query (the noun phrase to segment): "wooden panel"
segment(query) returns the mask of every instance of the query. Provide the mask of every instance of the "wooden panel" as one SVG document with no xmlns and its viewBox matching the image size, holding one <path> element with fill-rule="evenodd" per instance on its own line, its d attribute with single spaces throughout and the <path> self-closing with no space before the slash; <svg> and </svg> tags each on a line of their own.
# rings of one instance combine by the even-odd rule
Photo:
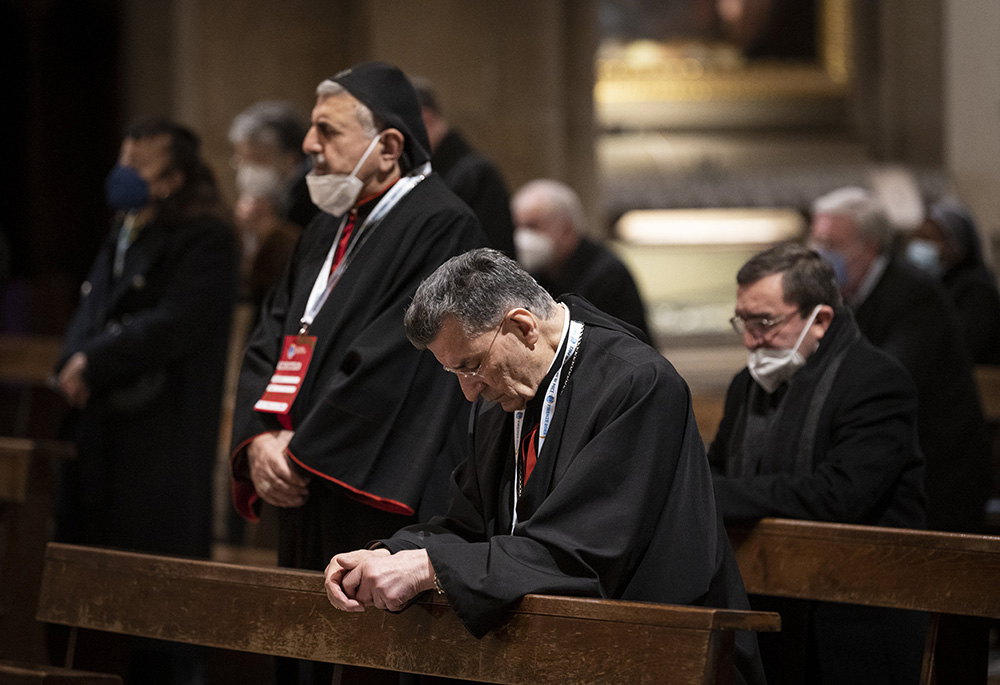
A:
<svg viewBox="0 0 1000 685">
<path fill-rule="evenodd" d="M 780 622 L 776 614 L 528 595 L 501 628 L 480 640 L 471 636 L 441 597 L 428 597 L 396 615 L 372 609 L 358 615 L 335 611 L 325 596 L 322 573 L 232 566 L 225 564 L 49 544 L 38 614 L 38 620 L 246 651 L 501 683 L 671 682 L 680 683 L 715 682 L 717 667 L 731 668 L 732 641 L 720 631 L 738 629 L 776 630 Z"/>
<path fill-rule="evenodd" d="M 0 382 L 20 383 L 45 387 L 61 352 L 63 339 L 57 336 L 32 336 L 0 335 Z"/>
<path fill-rule="evenodd" d="M 978 365 L 975 369 L 975 377 L 985 417 L 989 423 L 1000 423 L 1000 366 L 984 365 Z"/>
<path fill-rule="evenodd" d="M 1000 618 L 1000 537 L 958 534 L 776 519 L 764 519 L 752 528 L 729 528 L 747 591 L 751 593 L 985 617 Z"/>
<path fill-rule="evenodd" d="M 118 675 L 96 673 L 43 665 L 38 665 L 12 661 L 0 661 L 0 685 L 121 685 L 122 679 Z"/>
<path fill-rule="evenodd" d="M 57 462 L 72 455 L 74 451 L 72 446 L 60 442 L 0 437 L 0 659 L 14 659 L 24 661 L 36 661 L 44 657 L 44 638 L 41 625 L 34 619 L 46 544 L 50 534 L 56 478 L 55 474 Z"/>
<path fill-rule="evenodd" d="M 23 503 L 27 496 L 28 479 L 31 456 L 34 448 L 33 441 L 20 439 L 6 438 L 0 438 L 0 502 Z"/>
</svg>

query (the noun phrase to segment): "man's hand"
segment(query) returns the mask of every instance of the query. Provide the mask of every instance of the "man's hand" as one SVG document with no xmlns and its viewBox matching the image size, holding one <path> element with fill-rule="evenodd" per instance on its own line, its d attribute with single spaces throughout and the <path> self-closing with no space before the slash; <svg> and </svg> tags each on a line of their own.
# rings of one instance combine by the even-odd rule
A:
<svg viewBox="0 0 1000 685">
<path fill-rule="evenodd" d="M 89 387 L 83 375 L 87 367 L 87 355 L 82 352 L 76 352 L 68 360 L 61 370 L 58 376 L 58 384 L 69 405 L 76 408 L 84 408 L 89 398 Z"/>
<path fill-rule="evenodd" d="M 325 572 L 325 586 L 328 597 L 334 606 L 344 611 L 361 612 L 366 605 L 391 611 L 401 610 L 415 595 L 434 588 L 434 570 L 425 550 L 407 550 L 392 554 L 386 549 L 360 550 L 334 556 Z"/>
<path fill-rule="evenodd" d="M 262 434 L 256 437 L 247 447 L 247 457 L 250 470 L 250 476 L 258 493 L 265 502 L 280 507 L 298 507 L 304 505 L 308 495 L 308 481 L 295 472 L 284 451 L 294 434 L 292 431 L 282 430 Z"/>
</svg>

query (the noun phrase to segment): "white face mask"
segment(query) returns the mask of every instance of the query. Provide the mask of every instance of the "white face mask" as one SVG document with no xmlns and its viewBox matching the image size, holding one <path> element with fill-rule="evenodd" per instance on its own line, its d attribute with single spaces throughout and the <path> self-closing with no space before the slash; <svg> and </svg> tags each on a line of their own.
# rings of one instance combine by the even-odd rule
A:
<svg viewBox="0 0 1000 685">
<path fill-rule="evenodd" d="M 806 360 L 798 350 L 801 345 L 818 312 L 821 305 L 816 305 L 806 324 L 793 347 L 788 349 L 759 348 L 749 353 L 747 365 L 751 375 L 768 394 L 773 393 L 782 383 L 786 381 L 799 369 L 805 365 Z"/>
<path fill-rule="evenodd" d="M 335 216 L 342 215 L 352 208 L 356 202 L 364 185 L 362 180 L 355 175 L 380 139 L 377 135 L 371 142 L 350 174 L 328 174 L 318 175 L 312 171 L 307 174 L 306 179 L 311 199 L 315 205 L 325 212 Z"/>
<path fill-rule="evenodd" d="M 549 237 L 538 232 L 518 227 L 514 232 L 514 240 L 517 258 L 523 268 L 529 272 L 541 270 L 548 266 L 552 259 L 555 249 L 554 241 Z"/>
<path fill-rule="evenodd" d="M 267 197 L 278 198 L 283 190 L 283 184 L 281 176 L 274 167 L 256 164 L 242 164 L 237 167 L 235 183 L 239 195 L 247 195 L 260 198 Z"/>
</svg>

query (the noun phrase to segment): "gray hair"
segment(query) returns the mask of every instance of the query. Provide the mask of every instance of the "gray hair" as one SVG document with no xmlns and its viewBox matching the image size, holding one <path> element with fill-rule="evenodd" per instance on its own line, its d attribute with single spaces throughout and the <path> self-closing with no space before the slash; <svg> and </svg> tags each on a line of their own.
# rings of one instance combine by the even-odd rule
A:
<svg viewBox="0 0 1000 685">
<path fill-rule="evenodd" d="M 842 308 L 843 302 L 832 265 L 814 250 L 793 242 L 781 243 L 755 255 L 742 266 L 736 277 L 738 286 L 745 287 L 773 274 L 782 274 L 782 292 L 784 301 L 797 306 L 800 314 L 805 317 L 816 305 L 825 304 L 837 309 Z"/>
<path fill-rule="evenodd" d="M 356 118 L 364 134 L 373 139 L 385 126 L 365 104 L 355 98 L 356 102 L 356 108 L 355 112 Z M 344 94 L 351 95 L 349 91 L 338 83 L 330 79 L 326 79 L 320 83 L 316 90 L 317 97 L 323 99 Z"/>
<path fill-rule="evenodd" d="M 516 206 L 519 202 L 532 198 L 540 198 L 551 212 L 567 217 L 576 231 L 585 233 L 587 224 L 586 215 L 579 197 L 574 190 L 564 183 L 550 179 L 537 179 L 524 184 L 515 194 L 511 204 Z"/>
<path fill-rule="evenodd" d="M 812 209 L 814 214 L 827 214 L 842 215 L 848 217 L 856 227 L 860 237 L 874 240 L 882 252 L 890 251 L 893 241 L 893 234 L 886 211 L 873 193 L 861 187 L 849 186 L 831 192 L 815 200 Z"/>
<path fill-rule="evenodd" d="M 405 314 L 404 326 L 407 337 L 416 348 L 425 349 L 437 336 L 449 315 L 455 318 L 468 339 L 480 335 L 497 326 L 507 312 L 519 306 L 544 319 L 555 315 L 556 302 L 544 289 L 513 260 L 497 250 L 479 248 L 452 258 L 443 264 L 420 284 Z"/>
<path fill-rule="evenodd" d="M 290 101 L 262 101 L 252 105 L 238 114 L 233 120 L 228 135 L 230 143 L 247 142 L 272 146 L 282 152 L 292 152 L 302 155 L 301 147 L 308 127 L 302 114 Z"/>
</svg>

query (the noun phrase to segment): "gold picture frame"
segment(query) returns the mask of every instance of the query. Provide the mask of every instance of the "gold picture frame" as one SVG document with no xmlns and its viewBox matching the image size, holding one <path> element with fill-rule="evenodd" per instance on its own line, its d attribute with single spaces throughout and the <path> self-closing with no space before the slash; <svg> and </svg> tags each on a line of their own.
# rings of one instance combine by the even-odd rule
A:
<svg viewBox="0 0 1000 685">
<path fill-rule="evenodd" d="M 631 107 L 675 103 L 704 103 L 769 102 L 793 100 L 826 100 L 846 97 L 851 86 L 852 66 L 851 0 L 813 0 L 817 3 L 816 42 L 818 59 L 814 61 L 779 59 L 742 60 L 722 45 L 713 59 L 703 43 L 697 51 L 683 50 L 665 43 L 637 41 L 611 55 L 603 48 L 598 52 L 596 68 L 595 101 L 599 111 L 603 108 L 615 118 Z"/>
</svg>

